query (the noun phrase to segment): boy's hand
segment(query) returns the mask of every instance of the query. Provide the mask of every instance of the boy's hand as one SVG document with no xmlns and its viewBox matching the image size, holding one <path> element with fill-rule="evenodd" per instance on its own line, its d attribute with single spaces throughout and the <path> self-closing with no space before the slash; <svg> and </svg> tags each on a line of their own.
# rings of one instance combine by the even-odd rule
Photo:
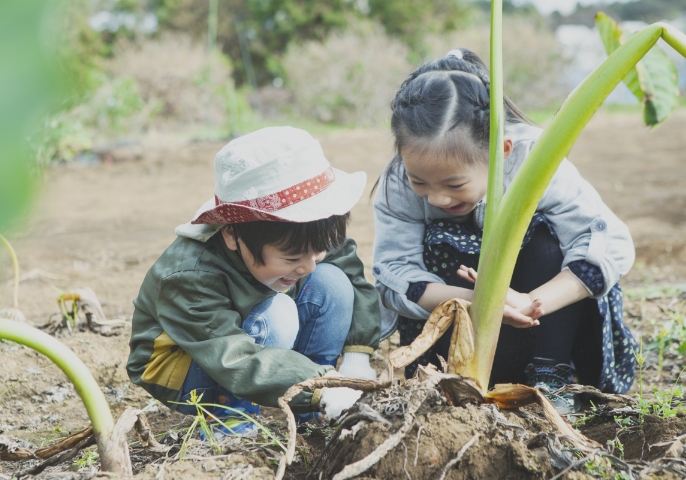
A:
<svg viewBox="0 0 686 480">
<path fill-rule="evenodd" d="M 539 300 L 532 300 L 528 294 L 518 292 L 510 288 L 507 295 L 503 316 L 503 323 L 518 328 L 527 328 L 539 325 L 538 318 L 544 315 L 542 304 Z M 465 280 L 475 283 L 477 278 L 477 273 L 474 269 L 461 265 L 457 272 L 458 276 Z"/>
<path fill-rule="evenodd" d="M 344 352 L 342 360 L 338 372 L 345 377 L 355 378 L 367 380 L 376 380 L 377 376 L 376 371 L 369 365 L 370 355 L 366 353 L 356 352 Z"/>
<path fill-rule="evenodd" d="M 330 420 L 338 418 L 344 410 L 346 410 L 353 406 L 363 393 L 362 391 L 344 387 L 327 388 L 322 389 L 320 401 L 320 408 L 326 420 Z"/>
</svg>

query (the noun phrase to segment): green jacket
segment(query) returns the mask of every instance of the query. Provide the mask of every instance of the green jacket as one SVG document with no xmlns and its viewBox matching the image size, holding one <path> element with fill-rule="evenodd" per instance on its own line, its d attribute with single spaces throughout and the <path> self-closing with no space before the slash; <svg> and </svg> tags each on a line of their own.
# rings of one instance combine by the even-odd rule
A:
<svg viewBox="0 0 686 480">
<path fill-rule="evenodd" d="M 296 351 L 259 346 L 242 330 L 241 325 L 255 304 L 277 293 L 257 281 L 249 272 L 242 259 L 227 247 L 219 232 L 205 243 L 182 237 L 177 238 L 148 271 L 134 304 L 133 322 L 127 371 L 132 382 L 143 387 L 153 396 L 166 404 L 177 399 L 192 359 L 216 381 L 236 396 L 262 405 L 276 407 L 278 398 L 291 386 L 307 379 L 324 375 L 331 367 L 316 364 Z M 354 305 L 352 325 L 343 350 L 371 353 L 379 346 L 380 322 L 377 292 L 364 278 L 363 265 L 356 253 L 356 243 L 349 238 L 340 249 L 328 253 L 323 261 L 335 265 L 347 274 L 354 288 Z M 317 410 L 319 394 L 303 392 L 290 403 L 296 411 Z M 285 293 L 296 299 L 307 277 L 300 280 Z"/>
</svg>

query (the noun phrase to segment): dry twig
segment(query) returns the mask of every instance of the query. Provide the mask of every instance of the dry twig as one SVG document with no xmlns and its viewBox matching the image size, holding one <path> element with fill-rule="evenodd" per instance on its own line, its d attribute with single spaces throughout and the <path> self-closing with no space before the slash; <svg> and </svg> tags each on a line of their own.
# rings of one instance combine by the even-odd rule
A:
<svg viewBox="0 0 686 480">
<path fill-rule="evenodd" d="M 5 461 L 18 461 L 34 459 L 47 459 L 65 451 L 72 449 L 79 444 L 85 439 L 93 436 L 93 428 L 90 426 L 82 430 L 65 438 L 54 444 L 34 451 L 20 447 L 10 438 L 0 434 L 0 460 Z"/>
</svg>

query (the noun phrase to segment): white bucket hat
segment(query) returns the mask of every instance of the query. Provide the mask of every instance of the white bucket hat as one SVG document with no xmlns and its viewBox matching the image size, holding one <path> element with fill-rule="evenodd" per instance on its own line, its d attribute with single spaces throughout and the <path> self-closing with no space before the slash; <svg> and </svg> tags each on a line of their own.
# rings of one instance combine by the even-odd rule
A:
<svg viewBox="0 0 686 480">
<path fill-rule="evenodd" d="M 191 222 L 177 227 L 176 234 L 205 242 L 224 225 L 261 220 L 304 223 L 348 213 L 360 198 L 367 180 L 364 172 L 348 173 L 332 168 L 326 159 L 319 143 L 306 131 L 290 127 L 268 127 L 233 140 L 220 150 L 215 159 L 215 197 L 204 204 L 196 213 Z"/>
</svg>

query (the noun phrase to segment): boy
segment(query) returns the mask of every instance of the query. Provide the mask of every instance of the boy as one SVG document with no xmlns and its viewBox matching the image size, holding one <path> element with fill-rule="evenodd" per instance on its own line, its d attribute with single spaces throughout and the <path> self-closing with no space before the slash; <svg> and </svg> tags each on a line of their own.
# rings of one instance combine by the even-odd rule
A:
<svg viewBox="0 0 686 480">
<path fill-rule="evenodd" d="M 367 176 L 362 172 L 350 174 L 331 168 L 319 145 L 307 132 L 289 127 L 269 127 L 231 141 L 215 156 L 215 198 L 203 205 L 190 223 L 176 227 L 177 238 L 147 273 L 136 300 L 127 370 L 132 382 L 145 388 L 152 396 L 182 413 L 195 414 L 195 408 L 169 402 L 186 402 L 192 390 L 203 394 L 202 402 L 221 404 L 255 414 L 260 409 L 253 404 L 277 407 L 277 400 L 291 385 L 330 372 L 342 351 L 343 357 L 339 371 L 343 376 L 376 379 L 368 360 L 379 344 L 380 326 L 377 294 L 373 286 L 366 282 L 354 241 L 345 237 L 349 213 L 362 194 Z M 323 410 L 326 416 L 352 405 L 359 395 L 344 389 L 327 389 L 299 394 L 290 404 L 296 413 Z"/>
</svg>

